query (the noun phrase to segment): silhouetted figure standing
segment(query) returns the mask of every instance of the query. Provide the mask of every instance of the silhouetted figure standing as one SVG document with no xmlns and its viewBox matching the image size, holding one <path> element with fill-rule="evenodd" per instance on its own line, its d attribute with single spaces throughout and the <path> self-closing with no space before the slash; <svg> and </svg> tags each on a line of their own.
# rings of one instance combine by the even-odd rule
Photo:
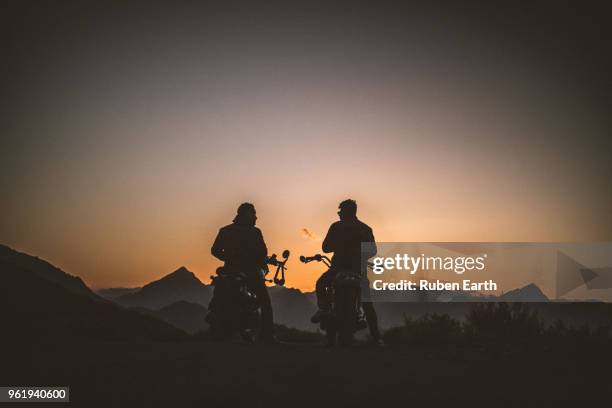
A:
<svg viewBox="0 0 612 408">
<path fill-rule="evenodd" d="M 267 341 L 274 341 L 273 330 L 273 313 L 270 299 L 265 282 L 263 272 L 267 267 L 267 249 L 261 231 L 255 225 L 257 219 L 254 205 L 250 203 L 243 203 L 238 207 L 237 214 L 232 223 L 221 228 L 211 248 L 212 255 L 224 262 L 224 268 L 228 273 L 241 272 L 247 274 L 247 284 L 250 290 L 256 295 L 261 307 L 262 317 L 262 324 L 260 340 Z"/>
<path fill-rule="evenodd" d="M 321 316 L 327 312 L 329 305 L 325 295 L 325 287 L 330 285 L 338 270 L 348 270 L 356 274 L 363 275 L 362 297 L 369 298 L 365 292 L 369 290 L 369 283 L 367 279 L 365 262 L 376 254 L 376 245 L 372 244 L 372 250 L 364 256 L 362 261 L 361 242 L 375 242 L 373 231 L 369 226 L 358 219 L 356 215 L 357 205 L 355 201 L 349 199 L 340 203 L 338 213 L 340 220 L 331 225 L 322 245 L 322 249 L 326 253 L 333 252 L 332 267 L 319 278 L 316 283 L 316 289 L 319 311 L 313 316 L 312 321 L 316 322 L 320 321 Z M 376 312 L 371 302 L 362 301 L 362 305 L 373 341 L 377 344 L 381 343 Z"/>
</svg>

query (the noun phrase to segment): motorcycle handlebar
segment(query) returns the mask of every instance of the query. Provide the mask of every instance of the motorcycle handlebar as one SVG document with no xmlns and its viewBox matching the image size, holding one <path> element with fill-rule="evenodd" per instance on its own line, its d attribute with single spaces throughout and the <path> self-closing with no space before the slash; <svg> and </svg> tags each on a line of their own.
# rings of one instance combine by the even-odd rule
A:
<svg viewBox="0 0 612 408">
<path fill-rule="evenodd" d="M 313 256 L 303 256 L 303 255 L 299 258 L 301 262 L 306 263 L 314 261 L 320 262 L 322 261 L 326 261 L 330 262 L 329 258 L 326 256 L 320 254 L 316 254 Z"/>
<path fill-rule="evenodd" d="M 315 254 L 314 256 L 306 256 L 300 255 L 299 260 L 303 263 L 308 263 L 314 261 L 327 263 L 325 264 L 331 264 L 331 261 L 327 256 L 319 254 Z M 371 268 L 375 265 L 371 262 L 367 262 L 367 266 Z"/>
</svg>

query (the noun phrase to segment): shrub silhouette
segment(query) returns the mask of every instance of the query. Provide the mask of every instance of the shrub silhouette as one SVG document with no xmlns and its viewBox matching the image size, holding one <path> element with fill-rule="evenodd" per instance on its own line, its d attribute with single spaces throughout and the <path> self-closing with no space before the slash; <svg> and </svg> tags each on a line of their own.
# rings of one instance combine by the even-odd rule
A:
<svg viewBox="0 0 612 408">
<path fill-rule="evenodd" d="M 526 303 L 475 303 L 471 307 L 463 323 L 446 315 L 426 315 L 417 319 L 404 318 L 404 324 L 387 330 L 384 335 L 385 341 L 390 344 L 426 344 L 430 345 L 451 344 L 482 344 L 506 346 L 536 345 L 540 346 L 588 344 L 610 344 L 610 324 L 594 328 L 586 325 L 576 327 L 567 325 L 560 320 L 548 326 L 544 325 L 537 313 Z"/>
<path fill-rule="evenodd" d="M 572 326 L 567 326 L 562 320 L 558 320 L 544 330 L 544 336 L 548 341 L 557 343 L 561 342 L 571 344 L 578 344 L 586 342 L 606 344 L 610 342 L 610 325 L 603 325 L 595 327 L 591 327 L 584 325 L 576 327 Z"/>
<path fill-rule="evenodd" d="M 461 324 L 456 320 L 447 315 L 432 314 L 432 315 L 427 314 L 415 320 L 404 317 L 404 325 L 390 329 L 385 332 L 384 338 L 387 343 L 392 344 L 410 343 L 413 344 L 447 344 L 461 340 L 462 332 Z"/>
<path fill-rule="evenodd" d="M 497 339 L 502 338 L 514 341 L 521 339 L 530 339 L 542 334 L 544 327 L 536 312 L 532 310 L 524 303 L 476 303 L 470 309 L 467 315 L 465 324 L 463 326 L 465 336 L 469 339 L 476 340 L 480 340 Z"/>
</svg>

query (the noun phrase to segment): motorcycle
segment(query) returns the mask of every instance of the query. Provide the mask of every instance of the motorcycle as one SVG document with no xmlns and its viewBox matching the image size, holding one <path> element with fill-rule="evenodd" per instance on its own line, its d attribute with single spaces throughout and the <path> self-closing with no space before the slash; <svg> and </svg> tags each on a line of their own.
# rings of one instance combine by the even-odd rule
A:
<svg viewBox="0 0 612 408">
<path fill-rule="evenodd" d="M 347 271 L 340 270 L 335 273 L 329 285 L 325 285 L 323 296 L 325 296 L 325 303 L 329 305 L 327 310 L 321 315 L 320 328 L 326 332 L 328 343 L 333 346 L 338 343 L 342 346 L 347 346 L 352 343 L 356 332 L 367 327 L 363 312 L 361 308 L 360 296 L 361 286 L 361 276 Z M 308 257 L 300 255 L 300 261 L 304 263 L 314 262 L 312 261 L 321 262 L 331 269 L 331 260 L 325 255 L 318 254 Z"/>
<path fill-rule="evenodd" d="M 209 312 L 206 317 L 210 332 L 214 340 L 222 341 L 230 339 L 236 332 L 240 332 L 243 339 L 248 342 L 253 342 L 252 330 L 258 326 L 260 321 L 260 307 L 257 297 L 253 291 L 249 289 L 247 275 L 240 271 L 229 271 L 223 266 L 216 269 L 216 276 L 211 276 L 211 280 L 214 287 L 213 296 L 208 306 Z M 285 277 L 286 263 L 290 254 L 289 249 L 282 252 L 282 260 L 278 259 L 276 253 L 267 258 L 265 267 L 261 271 L 263 279 L 267 282 L 272 282 L 281 287 L 285 284 Z M 265 277 L 269 274 L 268 265 L 276 266 L 276 271 L 272 280 Z"/>
</svg>

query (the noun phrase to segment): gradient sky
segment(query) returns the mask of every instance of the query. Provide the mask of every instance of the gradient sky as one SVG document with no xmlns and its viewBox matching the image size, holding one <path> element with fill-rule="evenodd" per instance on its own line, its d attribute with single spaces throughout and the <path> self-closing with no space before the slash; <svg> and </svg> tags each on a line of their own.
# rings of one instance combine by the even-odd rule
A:
<svg viewBox="0 0 612 408">
<path fill-rule="evenodd" d="M 48 260 L 96 287 L 143 285 L 185 264 L 205 282 L 218 264 L 208 252 L 218 228 L 230 222 L 240 201 L 254 202 L 270 253 L 292 249 L 286 284 L 310 291 L 322 269 L 316 265 L 301 266 L 296 257 L 320 251 L 320 238 L 335 219 L 338 202 L 349 197 L 358 200 L 360 217 L 372 226 L 379 241 L 612 241 L 611 137 L 609 29 L 606 13 L 591 5 L 558 6 L 557 2 L 534 3 L 528 8 L 452 5 L 444 7 L 329 4 L 296 6 L 227 4 L 225 8 L 169 2 L 165 5 L 130 6 L 51 2 L 3 3 L 3 38 L 7 39 L 3 77 L 8 95 L 2 129 L 0 242 Z M 305 237 L 303 227 L 315 236 Z"/>
</svg>

